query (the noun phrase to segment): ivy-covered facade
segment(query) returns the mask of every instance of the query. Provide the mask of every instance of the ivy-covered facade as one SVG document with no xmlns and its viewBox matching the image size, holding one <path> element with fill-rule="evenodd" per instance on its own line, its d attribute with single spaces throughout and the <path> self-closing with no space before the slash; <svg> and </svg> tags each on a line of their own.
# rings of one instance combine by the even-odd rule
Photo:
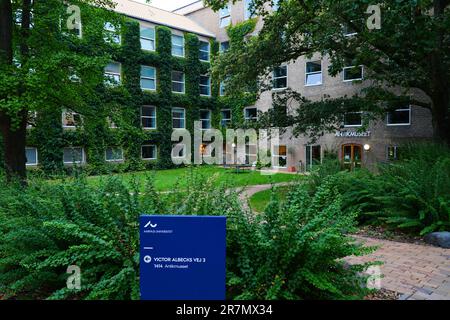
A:
<svg viewBox="0 0 450 320">
<path fill-rule="evenodd" d="M 90 109 L 79 112 L 76 105 L 73 110 L 53 109 L 32 116 L 27 137 L 27 165 L 31 168 L 37 168 L 49 174 L 80 167 L 90 173 L 167 168 L 173 167 L 171 137 L 174 126 L 187 128 L 193 135 L 194 123 L 207 115 L 211 118 L 208 125 L 212 128 L 223 128 L 222 115 L 223 110 L 231 110 L 231 120 L 226 126 L 238 125 L 244 121 L 243 108 L 255 100 L 250 95 L 239 99 L 220 96 L 220 84 L 209 76 L 210 65 L 219 53 L 219 46 L 213 37 L 206 38 L 190 32 L 177 30 L 161 25 L 153 25 L 152 30 L 143 28 L 148 21 L 138 20 L 124 16 L 119 17 L 116 27 L 108 25 L 105 31 L 114 33 L 111 39 L 89 39 L 89 28 L 105 28 L 105 26 L 96 24 L 95 13 L 83 17 L 83 35 L 75 34 L 72 38 L 74 50 L 96 51 L 96 41 L 103 41 L 111 57 L 111 63 L 105 67 L 106 78 L 98 86 L 98 95 L 89 102 Z M 141 47 L 151 45 L 151 50 L 145 50 Z M 181 35 L 183 41 L 175 35 Z M 176 54 L 178 50 L 185 53 Z M 182 42 L 182 48 L 177 45 Z"/>
</svg>

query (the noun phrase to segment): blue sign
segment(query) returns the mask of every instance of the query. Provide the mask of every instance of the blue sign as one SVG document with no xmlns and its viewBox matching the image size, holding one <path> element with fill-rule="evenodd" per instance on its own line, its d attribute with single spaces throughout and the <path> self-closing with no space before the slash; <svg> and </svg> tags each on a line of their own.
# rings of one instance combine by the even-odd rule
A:
<svg viewBox="0 0 450 320">
<path fill-rule="evenodd" d="M 226 217 L 194 216 L 141 216 L 140 221 L 140 281 L 141 299 L 146 300 L 225 300 L 226 256 Z"/>
</svg>

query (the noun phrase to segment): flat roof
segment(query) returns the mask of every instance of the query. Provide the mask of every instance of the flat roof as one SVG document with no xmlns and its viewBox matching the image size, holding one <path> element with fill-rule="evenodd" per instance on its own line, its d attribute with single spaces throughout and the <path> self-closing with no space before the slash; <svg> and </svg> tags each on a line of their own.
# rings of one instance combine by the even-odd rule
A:
<svg viewBox="0 0 450 320">
<path fill-rule="evenodd" d="M 138 2 L 131 0 L 113 0 L 116 4 L 114 11 L 136 19 L 146 21 L 176 29 L 189 32 L 208 37 L 215 38 L 215 35 L 186 16 L 157 8 L 147 4 Z"/>
</svg>

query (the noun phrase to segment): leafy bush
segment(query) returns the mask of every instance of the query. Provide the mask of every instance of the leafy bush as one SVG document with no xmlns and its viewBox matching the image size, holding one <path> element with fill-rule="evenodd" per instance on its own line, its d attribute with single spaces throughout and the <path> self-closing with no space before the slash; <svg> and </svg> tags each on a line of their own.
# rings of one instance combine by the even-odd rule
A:
<svg viewBox="0 0 450 320">
<path fill-rule="evenodd" d="M 145 191 L 140 193 L 142 183 L 136 180 L 125 184 L 119 178 L 109 177 L 92 186 L 82 177 L 66 181 L 31 180 L 28 187 L 2 185 L 0 189 L 0 292 L 5 298 L 20 299 L 139 299 L 139 237 L 138 218 L 140 214 L 163 214 L 224 215 L 228 216 L 228 298 L 296 299 L 301 298 L 345 298 L 360 297 L 364 291 L 355 280 L 362 266 L 345 267 L 338 259 L 353 254 L 360 254 L 364 252 L 343 234 L 352 228 L 354 215 L 344 215 L 340 210 L 340 198 L 328 182 L 313 198 L 302 188 L 291 194 L 285 207 L 279 210 L 274 200 L 264 215 L 256 216 L 242 208 L 239 196 L 225 184 L 217 185 L 214 176 L 208 178 L 194 170 L 180 180 L 183 188 L 177 187 L 170 193 L 156 193 L 151 174 L 147 179 Z M 72 264 L 81 268 L 81 290 L 66 289 L 67 269 Z"/>
</svg>

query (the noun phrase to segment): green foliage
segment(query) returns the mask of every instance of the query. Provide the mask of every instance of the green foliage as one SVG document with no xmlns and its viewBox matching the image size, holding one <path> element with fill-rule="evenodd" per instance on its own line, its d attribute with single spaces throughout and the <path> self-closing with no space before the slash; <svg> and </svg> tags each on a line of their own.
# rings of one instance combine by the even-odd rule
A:
<svg viewBox="0 0 450 320">
<path fill-rule="evenodd" d="M 344 215 L 340 210 L 340 197 L 328 182 L 318 191 L 316 196 L 311 196 L 300 187 L 289 196 L 287 205 L 281 208 L 273 201 L 264 215 L 256 216 L 242 209 L 238 194 L 225 183 L 217 183 L 216 176 L 206 176 L 197 170 L 192 170 L 179 180 L 183 188 L 175 186 L 171 193 L 159 193 L 155 191 L 153 176 L 149 175 L 143 190 L 138 180 L 125 182 L 111 176 L 91 187 L 84 178 L 60 182 L 49 182 L 32 178 L 27 188 L 4 184 L 0 189 L 0 290 L 7 298 L 38 299 L 139 299 L 139 247 L 138 218 L 140 214 L 224 215 L 228 217 L 227 233 L 228 251 L 227 267 L 228 299 L 312 299 L 317 298 L 342 299 L 359 297 L 365 292 L 360 286 L 358 273 L 364 266 L 345 267 L 339 259 L 352 254 L 360 255 L 364 252 L 343 234 L 352 230 L 354 214 Z M 66 268 L 74 264 L 81 268 L 81 290 L 66 289 Z"/>
</svg>

